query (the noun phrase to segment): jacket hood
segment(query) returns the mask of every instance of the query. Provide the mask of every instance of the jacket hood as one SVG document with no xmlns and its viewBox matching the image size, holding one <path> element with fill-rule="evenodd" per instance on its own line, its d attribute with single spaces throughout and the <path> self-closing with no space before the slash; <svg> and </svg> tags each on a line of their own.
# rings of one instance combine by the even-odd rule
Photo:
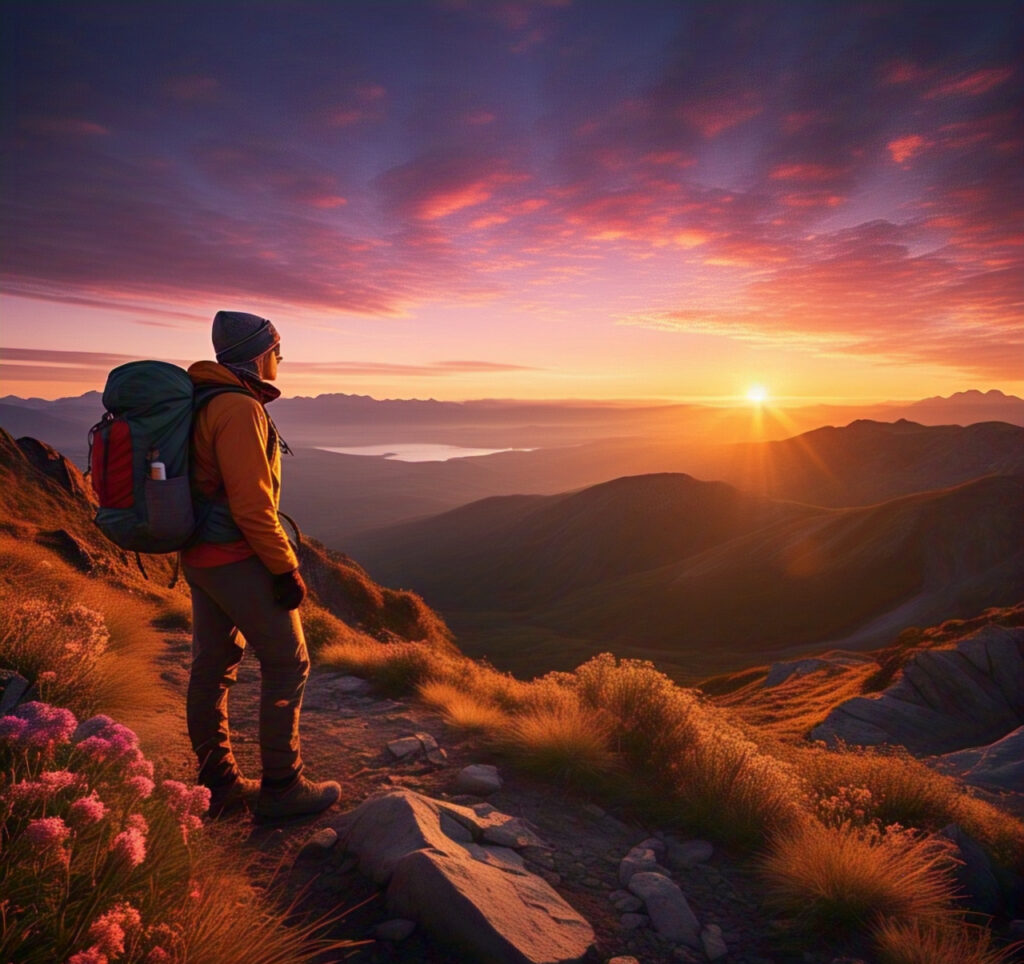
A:
<svg viewBox="0 0 1024 964">
<path fill-rule="evenodd" d="M 192 364 L 187 371 L 194 384 L 198 385 L 223 384 L 241 387 L 248 389 L 244 382 L 236 375 L 226 367 L 214 361 L 204 360 Z"/>
</svg>

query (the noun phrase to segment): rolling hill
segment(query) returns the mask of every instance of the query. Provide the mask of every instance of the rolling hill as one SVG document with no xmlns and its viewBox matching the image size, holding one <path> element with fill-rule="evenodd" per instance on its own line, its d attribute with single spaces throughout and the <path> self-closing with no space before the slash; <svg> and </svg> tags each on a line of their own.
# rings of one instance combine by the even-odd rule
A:
<svg viewBox="0 0 1024 964">
<path fill-rule="evenodd" d="M 687 476 L 653 475 L 618 480 L 565 496 L 494 498 L 433 518 L 356 538 L 351 549 L 377 578 L 416 590 L 450 619 L 464 650 L 518 671 L 541 671 L 537 663 L 553 659 L 565 666 L 607 648 L 621 655 L 654 656 L 691 672 L 723 672 L 774 656 L 831 647 L 867 648 L 884 644 L 904 627 L 967 615 L 985 607 L 1016 603 L 1024 590 L 1024 475 L 993 476 L 868 506 L 837 509 L 774 501 L 744 494 L 724 484 L 700 482 Z"/>
</svg>

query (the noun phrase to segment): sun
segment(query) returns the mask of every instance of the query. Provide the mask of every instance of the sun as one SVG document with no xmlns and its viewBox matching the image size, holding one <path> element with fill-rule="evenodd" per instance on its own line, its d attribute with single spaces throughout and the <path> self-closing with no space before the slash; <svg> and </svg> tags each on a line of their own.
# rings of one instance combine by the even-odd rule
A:
<svg viewBox="0 0 1024 964">
<path fill-rule="evenodd" d="M 763 385 L 753 385 L 747 391 L 746 396 L 749 402 L 759 406 L 765 403 L 769 397 L 769 392 Z"/>
</svg>

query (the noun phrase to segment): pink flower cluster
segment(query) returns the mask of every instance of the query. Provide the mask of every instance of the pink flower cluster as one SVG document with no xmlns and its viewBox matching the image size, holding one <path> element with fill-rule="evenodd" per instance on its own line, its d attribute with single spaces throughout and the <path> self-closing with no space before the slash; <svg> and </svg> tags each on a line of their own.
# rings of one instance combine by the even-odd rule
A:
<svg viewBox="0 0 1024 964">
<path fill-rule="evenodd" d="M 210 794 L 209 788 L 202 786 L 189 787 L 179 781 L 166 780 L 161 783 L 161 791 L 168 806 L 177 818 L 186 843 L 190 832 L 202 826 L 201 816 L 209 810 Z"/>
<path fill-rule="evenodd" d="M 146 759 L 140 748 L 137 735 L 129 728 L 114 721 L 109 717 L 100 715 L 85 721 L 76 728 L 71 738 L 77 749 L 89 762 L 102 765 L 110 764 L 122 767 L 129 776 L 141 776 L 151 780 L 153 773 L 152 763 Z"/>
<path fill-rule="evenodd" d="M 70 834 L 70 829 L 61 817 L 46 817 L 29 821 L 25 831 L 25 837 L 40 855 L 57 848 L 61 847 Z"/>
<path fill-rule="evenodd" d="M 146 845 L 147 843 L 148 825 L 144 817 L 140 814 L 133 814 L 127 820 L 125 829 L 115 836 L 110 848 L 115 860 L 123 861 L 130 868 L 138 867 L 145 861 L 147 853 Z"/>
<path fill-rule="evenodd" d="M 65 790 L 77 788 L 84 782 L 81 776 L 66 770 L 44 771 L 36 781 L 21 781 L 10 786 L 2 796 L 13 806 L 25 806 L 45 801 Z"/>
<path fill-rule="evenodd" d="M 0 718 L 0 738 L 17 746 L 48 751 L 58 744 L 66 743 L 76 728 L 77 722 L 74 716 L 69 710 L 34 701 L 18 706 L 13 715 Z"/>
<path fill-rule="evenodd" d="M 88 826 L 98 823 L 104 818 L 107 812 L 106 806 L 98 796 L 95 790 L 88 796 L 79 798 L 72 803 L 68 812 L 68 819 L 71 824 L 78 829 L 83 829 Z"/>
<path fill-rule="evenodd" d="M 120 902 L 92 923 L 88 933 L 88 940 L 94 942 L 90 949 L 95 948 L 112 958 L 125 953 L 125 939 L 141 931 L 141 917 L 138 910 L 126 902 Z"/>
</svg>

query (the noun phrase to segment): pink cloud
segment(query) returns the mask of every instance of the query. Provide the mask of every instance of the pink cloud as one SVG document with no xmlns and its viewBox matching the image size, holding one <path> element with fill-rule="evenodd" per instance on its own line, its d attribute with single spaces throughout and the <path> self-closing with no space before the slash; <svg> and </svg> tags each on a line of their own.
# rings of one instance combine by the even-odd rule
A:
<svg viewBox="0 0 1024 964">
<path fill-rule="evenodd" d="M 893 160 L 898 164 L 907 166 L 907 162 L 917 156 L 929 146 L 925 138 L 917 134 L 911 134 L 889 141 L 887 149 Z"/>
<path fill-rule="evenodd" d="M 991 271 L 949 251 L 913 256 L 906 242 L 912 239 L 907 230 L 880 222 L 843 232 L 806 239 L 770 267 L 763 251 L 752 252 L 761 275 L 737 292 L 730 301 L 703 308 L 684 308 L 629 317 L 625 322 L 672 330 L 712 332 L 758 343 L 803 348 L 808 351 L 844 354 L 897 363 L 937 364 L 972 374 L 1003 378 L 1019 378 L 1019 359 L 1024 356 L 1024 327 L 1020 322 L 1021 257 L 1010 267 Z"/>
<path fill-rule="evenodd" d="M 960 96 L 976 97 L 989 92 L 1005 83 L 1017 72 L 1017 68 L 1013 66 L 982 69 L 950 78 L 931 89 L 925 96 L 930 99 Z"/>
</svg>

